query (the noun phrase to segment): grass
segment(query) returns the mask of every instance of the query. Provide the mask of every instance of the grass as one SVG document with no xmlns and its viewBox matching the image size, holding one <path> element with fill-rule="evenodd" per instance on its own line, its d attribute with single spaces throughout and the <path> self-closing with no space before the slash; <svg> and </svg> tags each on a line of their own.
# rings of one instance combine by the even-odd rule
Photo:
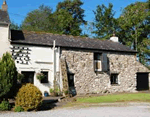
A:
<svg viewBox="0 0 150 117">
<path fill-rule="evenodd" d="M 144 102 L 150 102 L 150 93 L 128 93 L 124 94 L 111 94 L 103 96 L 93 97 L 89 97 L 77 98 L 77 102 L 82 103 L 106 103 L 121 102 L 132 102 L 130 101 L 135 102 L 139 102 L 137 101 Z"/>
</svg>

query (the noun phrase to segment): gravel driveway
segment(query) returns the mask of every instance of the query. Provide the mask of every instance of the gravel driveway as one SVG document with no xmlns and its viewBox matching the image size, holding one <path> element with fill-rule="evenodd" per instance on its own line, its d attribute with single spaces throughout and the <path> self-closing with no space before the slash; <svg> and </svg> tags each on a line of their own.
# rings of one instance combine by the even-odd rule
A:
<svg viewBox="0 0 150 117">
<path fill-rule="evenodd" d="M 150 117 L 150 104 L 148 103 L 131 103 L 126 106 L 103 106 L 101 105 L 96 107 L 76 108 L 70 108 L 56 109 L 47 111 L 33 112 L 24 112 L 16 113 L 12 112 L 8 113 L 0 113 L 0 117 Z"/>
</svg>

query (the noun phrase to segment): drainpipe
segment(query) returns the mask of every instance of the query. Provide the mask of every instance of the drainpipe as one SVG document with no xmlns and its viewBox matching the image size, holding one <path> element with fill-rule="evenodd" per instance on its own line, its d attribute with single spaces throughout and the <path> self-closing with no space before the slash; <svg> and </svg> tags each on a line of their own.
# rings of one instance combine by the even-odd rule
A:
<svg viewBox="0 0 150 117">
<path fill-rule="evenodd" d="M 55 80 L 55 39 L 53 42 L 53 80 Z"/>
</svg>

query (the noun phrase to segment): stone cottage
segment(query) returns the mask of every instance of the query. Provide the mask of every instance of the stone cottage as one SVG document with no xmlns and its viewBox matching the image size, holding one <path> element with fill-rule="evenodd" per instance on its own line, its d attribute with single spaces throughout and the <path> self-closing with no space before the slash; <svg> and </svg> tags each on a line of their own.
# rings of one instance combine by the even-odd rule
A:
<svg viewBox="0 0 150 117">
<path fill-rule="evenodd" d="M 149 70 L 144 66 L 138 62 L 136 56 L 137 52 L 119 43 L 118 39 L 115 35 L 108 40 L 103 41 L 96 39 L 84 38 L 64 35 L 60 35 L 48 33 L 27 31 L 10 30 L 9 28 L 10 24 L 9 15 L 7 11 L 7 5 L 4 0 L 2 7 L 0 10 L 0 58 L 5 51 L 9 51 L 14 59 L 18 72 L 24 74 L 25 78 L 22 82 L 26 83 L 30 82 L 37 86 L 42 92 L 46 91 L 49 92 L 50 88 L 53 88 L 54 84 L 54 78 L 57 82 L 58 87 L 59 86 L 61 90 L 68 90 L 71 92 L 69 93 L 78 94 L 101 93 L 105 93 L 110 92 L 110 93 L 119 92 L 133 92 L 139 90 L 148 90 L 150 82 L 149 81 Z M 36 77 L 38 73 L 42 73 L 46 76 L 42 81 L 38 81 Z"/>
</svg>

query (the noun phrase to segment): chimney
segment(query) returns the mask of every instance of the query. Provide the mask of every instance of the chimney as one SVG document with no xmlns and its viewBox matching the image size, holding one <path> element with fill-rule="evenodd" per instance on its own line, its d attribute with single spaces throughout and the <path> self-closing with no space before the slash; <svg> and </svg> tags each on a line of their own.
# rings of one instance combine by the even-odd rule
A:
<svg viewBox="0 0 150 117">
<path fill-rule="evenodd" d="M 118 37 L 115 36 L 115 33 L 113 33 L 113 36 L 109 39 L 114 42 L 118 42 Z"/>
<path fill-rule="evenodd" d="M 7 11 L 8 7 L 6 1 L 7 0 L 3 0 L 2 9 L 3 11 Z"/>
</svg>

